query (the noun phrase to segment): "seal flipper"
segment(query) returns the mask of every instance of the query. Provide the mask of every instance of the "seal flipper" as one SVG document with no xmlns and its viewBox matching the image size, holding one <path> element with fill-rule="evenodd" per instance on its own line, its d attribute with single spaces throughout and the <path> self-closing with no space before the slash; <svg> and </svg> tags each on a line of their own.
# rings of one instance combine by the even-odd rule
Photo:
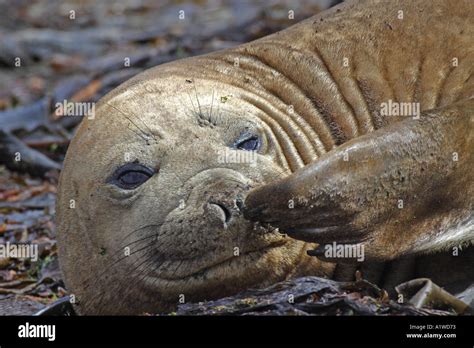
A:
<svg viewBox="0 0 474 348">
<path fill-rule="evenodd" d="M 267 222 L 296 238 L 319 243 L 335 242 L 352 244 L 363 242 L 366 247 L 366 256 L 380 260 L 387 260 L 413 251 L 441 249 L 474 239 L 473 220 L 473 210 L 474 182 L 472 172 L 474 165 L 474 99 L 469 99 L 446 107 L 425 111 L 417 119 L 409 118 L 369 134 L 354 139 L 329 152 L 313 163 L 283 179 L 251 191 L 245 200 L 243 209 L 245 218 L 256 221 Z"/>
</svg>

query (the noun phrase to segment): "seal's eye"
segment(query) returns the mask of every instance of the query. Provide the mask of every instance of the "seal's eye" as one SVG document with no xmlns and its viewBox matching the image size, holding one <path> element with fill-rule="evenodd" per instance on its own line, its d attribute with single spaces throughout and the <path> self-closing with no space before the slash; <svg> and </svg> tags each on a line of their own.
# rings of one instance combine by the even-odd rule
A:
<svg viewBox="0 0 474 348">
<path fill-rule="evenodd" d="M 141 185 L 149 179 L 154 174 L 154 170 L 148 167 L 138 163 L 127 163 L 117 169 L 109 180 L 109 182 L 123 189 L 127 190 L 131 190 L 136 188 Z"/>
<path fill-rule="evenodd" d="M 256 135 L 252 135 L 246 134 L 248 135 L 243 134 L 245 135 L 241 136 L 239 140 L 238 139 L 234 145 L 235 149 L 250 151 L 257 151 L 260 147 L 260 140 L 258 136 Z"/>
</svg>

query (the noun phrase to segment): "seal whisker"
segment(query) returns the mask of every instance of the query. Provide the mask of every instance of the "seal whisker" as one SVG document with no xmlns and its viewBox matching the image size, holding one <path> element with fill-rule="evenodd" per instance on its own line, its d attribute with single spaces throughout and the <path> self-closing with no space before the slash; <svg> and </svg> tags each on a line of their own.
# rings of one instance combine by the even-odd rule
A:
<svg viewBox="0 0 474 348">
<path fill-rule="evenodd" d="M 140 282 L 152 273 L 155 269 L 156 268 L 151 267 L 147 267 L 151 265 L 155 262 L 153 255 L 149 255 L 147 258 L 136 267 L 135 266 L 135 270 L 139 269 L 141 267 L 141 270 L 138 271 L 133 274 L 131 281 L 129 281 L 127 286 L 125 287 L 125 291 L 122 291 L 122 295 L 125 299 L 134 289 L 135 284 Z M 145 265 L 144 267 L 141 266 Z"/>
<path fill-rule="evenodd" d="M 186 91 L 187 94 L 191 103 L 195 117 L 199 119 L 200 117 L 200 115 L 193 102 L 191 95 Z"/>
<path fill-rule="evenodd" d="M 194 118 L 199 122 L 200 116 L 199 118 L 199 113 L 196 109 L 191 96 L 188 91 L 186 94 L 188 95 L 192 108 L 189 108 L 189 106 L 184 104 L 181 99 L 178 99 L 182 107 L 183 105 L 184 110 L 184 114 L 190 118 Z M 187 112 L 189 111 L 190 113 Z"/>
<path fill-rule="evenodd" d="M 222 104 L 218 102 L 217 105 L 217 117 L 221 119 L 222 119 L 220 112 L 220 104 Z"/>
<path fill-rule="evenodd" d="M 155 234 L 144 237 L 136 240 L 132 242 L 131 242 L 125 246 L 121 248 L 123 249 L 137 243 L 145 240 L 150 238 L 157 237 L 157 236 L 156 232 Z"/>
<path fill-rule="evenodd" d="M 109 272 L 112 267 L 117 265 L 121 261 L 131 256 L 136 254 L 141 251 L 148 250 L 155 243 L 148 243 L 145 247 L 140 249 L 133 252 L 129 255 L 122 258 L 110 264 L 98 275 L 93 275 L 84 281 L 84 289 L 87 289 L 90 285 L 95 284 L 96 279 L 105 279 L 104 275 Z M 155 253 L 144 253 L 128 267 L 129 272 L 137 269 L 147 262 L 152 263 L 156 262 Z M 93 306 L 99 306 L 103 302 L 106 292 L 104 292 L 99 295 L 98 301 Z M 113 282 L 111 285 L 110 282 L 106 286 L 116 287 L 119 291 L 124 284 Z M 143 270 L 138 273 L 133 273 L 133 280 L 134 280 L 148 267 L 144 267 Z M 138 266 L 134 267 L 138 261 L 145 259 L 142 263 L 141 262 Z M 135 281 L 131 281 L 129 283 L 130 285 L 135 284 Z M 151 268 L 149 273 L 156 268 Z M 121 251 L 119 248 L 115 254 Z M 146 273 L 143 277 L 146 277 Z M 91 282 L 94 281 L 94 283 Z"/>
<path fill-rule="evenodd" d="M 177 274 L 176 273 L 178 270 L 182 265 L 184 261 L 185 260 L 181 260 L 175 268 L 173 272 L 171 277 L 173 277 Z"/>
<path fill-rule="evenodd" d="M 128 285 L 125 289 L 125 294 L 121 287 L 124 284 L 115 284 L 115 286 L 121 289 L 123 298 L 125 298 L 133 289 L 134 284 L 142 280 L 154 271 L 161 264 L 156 261 L 156 253 L 152 253 L 148 254 L 145 254 L 141 256 L 130 265 L 129 266 L 129 271 L 133 274 L 131 279 L 129 279 Z M 158 247 L 162 245 L 164 243 L 159 243 Z M 140 261 L 142 262 L 137 265 L 136 263 Z M 131 272 L 131 271 L 140 270 L 137 272 Z M 147 267 L 151 265 L 154 265 L 154 267 Z M 101 297 L 100 302 L 103 301 Z M 145 265 L 145 267 L 141 266 Z"/>
<path fill-rule="evenodd" d="M 194 83 L 193 85 L 194 89 L 197 103 L 200 117 L 202 118 L 205 115 L 203 115 L 200 103 L 199 98 L 197 91 L 196 85 Z"/>
<path fill-rule="evenodd" d="M 151 136 L 154 138 L 155 142 L 157 141 L 155 134 L 155 133 L 142 118 L 137 115 L 135 115 L 144 125 L 148 130 L 149 131 Z M 132 90 L 131 91 L 137 98 L 141 98 Z M 156 108 L 159 109 L 159 108 L 156 104 L 155 100 L 152 97 L 152 100 L 155 104 Z M 159 134 L 160 138 L 162 138 L 161 134 L 160 136 Z"/>
<path fill-rule="evenodd" d="M 135 250 L 128 255 L 124 255 L 124 257 L 117 259 L 114 258 L 116 257 L 120 257 L 119 253 L 123 252 L 123 248 L 124 249 L 128 246 L 136 242 L 141 241 L 139 240 L 131 242 L 123 247 L 118 248 L 117 250 L 112 253 L 110 263 L 105 267 L 104 272 L 103 274 L 116 264 L 125 259 L 137 253 L 147 249 L 147 248 L 152 246 L 155 244 L 152 242 L 148 243 L 145 247 Z M 154 237 L 157 235 L 155 234 L 142 239 L 141 240 L 147 239 L 149 237 Z M 86 279 L 85 282 L 89 280 L 91 279 Z"/>
<path fill-rule="evenodd" d="M 97 279 L 108 279 L 104 276 L 109 272 L 111 268 L 118 264 L 121 261 L 141 251 L 146 250 L 154 244 L 150 243 L 144 248 L 142 248 L 133 252 L 128 256 L 126 256 L 107 265 L 100 274 L 93 274 L 87 278 L 83 281 L 84 289 L 88 288 L 92 285 L 96 284 Z M 107 292 L 103 292 L 99 294 L 98 301 L 92 306 L 100 306 L 102 303 L 105 296 Z M 120 288 L 121 284 L 117 284 L 115 281 L 111 284 L 106 284 L 109 286 L 115 286 Z M 142 258 L 148 254 L 146 253 L 139 258 Z M 114 255 L 121 251 L 117 249 L 117 251 Z M 87 301 L 85 305 L 87 308 Z"/>
<path fill-rule="evenodd" d="M 211 104 L 209 114 L 209 119 L 211 123 L 213 123 L 212 120 L 212 112 L 214 100 L 215 91 L 213 88 L 212 95 Z M 217 123 L 217 119 L 215 123 L 214 122 L 215 126 Z"/>
<path fill-rule="evenodd" d="M 121 110 L 109 103 L 106 103 L 106 104 L 122 114 L 128 121 L 132 124 L 143 134 L 147 137 L 153 137 L 153 134 L 149 134 L 139 127 L 136 123 L 132 121 L 128 115 Z M 148 144 L 148 139 L 144 138 L 144 139 Z M 137 116 L 136 116 L 137 118 L 139 117 Z M 156 139 L 155 140 L 156 142 Z"/>
<path fill-rule="evenodd" d="M 135 131 L 134 129 L 130 128 L 129 129 L 129 125 L 127 125 L 127 129 L 128 129 L 141 138 L 146 142 L 148 143 L 148 139 L 146 138 L 141 134 Z"/>
<path fill-rule="evenodd" d="M 148 224 L 137 228 L 133 230 L 125 236 L 124 237 L 121 241 L 122 242 L 124 241 L 134 233 L 146 228 L 151 227 L 161 227 L 163 223 L 159 224 Z"/>
<path fill-rule="evenodd" d="M 126 255 L 123 257 L 117 260 L 111 260 L 111 264 L 107 265 L 106 271 L 121 261 L 137 253 L 147 249 L 155 244 L 153 243 L 155 242 L 149 242 L 147 245 L 139 249 L 132 252 L 128 255 Z M 148 239 L 152 237 L 157 237 L 157 233 L 154 234 L 146 237 L 133 241 L 126 245 L 120 248 L 114 252 L 112 257 L 118 256 L 119 253 L 124 249 L 129 246 L 135 243 Z M 159 225 L 148 225 L 141 228 L 143 228 L 151 226 L 161 226 L 161 224 Z M 158 247 L 162 244 L 160 244 L 156 246 Z"/>
<path fill-rule="evenodd" d="M 154 245 L 155 244 L 150 242 L 144 247 L 139 249 L 132 252 L 128 255 L 125 255 L 117 260 L 111 260 L 111 263 L 103 270 L 105 271 L 98 276 L 100 276 L 104 275 L 106 272 L 110 270 L 110 268 L 114 266 L 118 263 L 137 253 L 145 250 L 150 247 Z M 120 249 L 114 253 L 114 256 L 119 256 L 118 254 L 122 251 L 124 250 Z M 95 279 L 97 277 L 96 275 Z M 89 279 L 90 280 L 92 277 Z"/>
<path fill-rule="evenodd" d="M 136 283 L 135 281 L 136 279 L 143 271 L 142 271 L 138 273 L 132 273 L 131 271 L 138 268 L 140 266 L 148 261 L 153 257 L 148 254 L 144 254 L 139 257 L 133 264 L 129 266 L 127 271 L 132 274 L 132 279 L 127 279 L 129 280 L 128 284 L 129 284 L 126 289 L 131 288 L 129 287 Z M 108 284 L 106 285 L 114 288 L 120 291 L 123 285 L 124 284 L 113 281 L 114 282 Z M 101 305 L 105 297 L 104 295 L 105 293 L 104 291 L 99 297 L 98 301 L 96 305 Z M 145 262 L 144 260 L 139 266 L 132 269 L 131 269 L 136 262 L 145 258 Z M 125 297 L 129 292 L 125 294 L 121 294 L 124 299 Z"/>
</svg>

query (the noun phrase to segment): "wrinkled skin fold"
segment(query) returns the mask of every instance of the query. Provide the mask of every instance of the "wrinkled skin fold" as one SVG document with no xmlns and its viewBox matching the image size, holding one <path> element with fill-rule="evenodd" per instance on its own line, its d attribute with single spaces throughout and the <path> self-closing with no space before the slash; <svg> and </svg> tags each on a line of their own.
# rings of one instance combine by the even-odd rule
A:
<svg viewBox="0 0 474 348">
<path fill-rule="evenodd" d="M 409 119 L 352 140 L 326 154 L 315 162 L 283 179 L 251 191 L 245 201 L 244 216 L 249 219 L 268 223 L 283 230 L 298 239 L 322 244 L 332 242 L 355 244 L 364 243 L 366 258 L 378 261 L 390 260 L 403 255 L 422 250 L 437 251 L 450 249 L 472 241 L 474 237 L 473 216 L 474 181 L 472 175 L 474 164 L 474 98 L 445 107 L 424 112 L 419 119 Z M 269 194 L 276 198 L 268 201 Z M 294 202 L 290 209 L 290 202 Z"/>
</svg>

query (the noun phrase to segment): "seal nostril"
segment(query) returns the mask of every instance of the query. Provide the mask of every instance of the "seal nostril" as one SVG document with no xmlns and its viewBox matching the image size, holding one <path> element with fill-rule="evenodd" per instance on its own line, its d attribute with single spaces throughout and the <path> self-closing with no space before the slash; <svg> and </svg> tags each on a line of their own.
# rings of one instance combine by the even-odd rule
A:
<svg viewBox="0 0 474 348">
<path fill-rule="evenodd" d="M 237 207 L 240 211 L 243 211 L 244 209 L 244 204 L 243 200 L 239 197 L 238 197 L 235 202 Z"/>
<path fill-rule="evenodd" d="M 224 205 L 220 203 L 214 202 L 209 202 L 210 205 L 213 205 L 219 208 L 223 212 L 224 216 L 224 221 L 226 224 L 230 220 L 232 215 L 228 208 Z"/>
</svg>

